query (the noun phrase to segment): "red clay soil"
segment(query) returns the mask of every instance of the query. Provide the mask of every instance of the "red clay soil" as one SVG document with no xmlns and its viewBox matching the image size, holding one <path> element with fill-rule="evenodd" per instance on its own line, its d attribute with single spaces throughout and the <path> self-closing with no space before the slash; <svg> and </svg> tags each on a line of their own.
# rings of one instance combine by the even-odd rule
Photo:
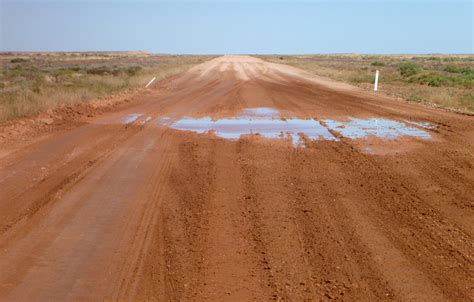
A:
<svg viewBox="0 0 474 302">
<path fill-rule="evenodd" d="M 225 56 L 200 65 L 184 74 L 135 93 L 133 106 L 75 122 L 36 139 L 16 144 L 2 144 L 0 154 L 0 301 L 130 300 L 187 301 L 345 300 L 350 301 L 472 301 L 474 297 L 474 118 L 380 97 L 349 86 L 313 76 L 292 67 L 268 63 L 249 57 Z M 388 141 L 379 139 L 328 141 L 307 141 L 305 147 L 294 148 L 288 141 L 266 139 L 253 135 L 230 141 L 213 135 L 174 130 L 158 123 L 161 117 L 179 118 L 183 116 L 209 117 L 236 116 L 243 108 L 270 107 L 302 118 L 339 119 L 350 117 L 378 117 L 401 121 L 408 120 L 428 122 L 437 126 L 430 131 L 432 140 L 407 139 Z M 144 115 L 130 124 L 123 124 L 123 119 L 134 112 Z M 367 145 L 376 152 L 365 153 Z M 147 116 L 154 118 L 144 124 Z"/>
</svg>

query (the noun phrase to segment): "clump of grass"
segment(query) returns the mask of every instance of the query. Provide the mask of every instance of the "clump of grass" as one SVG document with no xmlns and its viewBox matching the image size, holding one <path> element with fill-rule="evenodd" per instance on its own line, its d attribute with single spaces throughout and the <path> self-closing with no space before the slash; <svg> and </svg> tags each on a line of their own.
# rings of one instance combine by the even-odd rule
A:
<svg viewBox="0 0 474 302">
<path fill-rule="evenodd" d="M 471 111 L 474 112 L 474 93 L 469 93 L 461 97 L 461 102 L 465 107 L 467 111 Z"/>
<path fill-rule="evenodd" d="M 414 94 L 413 95 L 409 95 L 407 98 L 407 100 L 418 103 L 422 103 L 424 101 L 423 97 L 419 96 L 421 95 Z"/>
</svg>

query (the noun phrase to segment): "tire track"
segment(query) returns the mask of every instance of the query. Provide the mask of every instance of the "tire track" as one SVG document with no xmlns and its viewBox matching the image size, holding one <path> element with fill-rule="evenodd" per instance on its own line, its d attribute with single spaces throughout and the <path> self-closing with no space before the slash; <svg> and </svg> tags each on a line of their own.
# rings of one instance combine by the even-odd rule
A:
<svg viewBox="0 0 474 302">
<path fill-rule="evenodd" d="M 169 268 L 170 284 L 177 300 L 183 300 L 196 299 L 202 295 L 203 287 L 202 283 L 205 264 L 204 254 L 208 240 L 209 225 L 207 216 L 209 204 L 214 191 L 215 169 L 215 159 L 214 146 L 185 140 L 178 145 L 178 156 L 177 163 L 173 166 L 170 177 L 167 183 L 169 190 L 167 196 L 164 219 L 164 225 L 166 246 L 165 255 Z"/>
<path fill-rule="evenodd" d="M 159 143 L 152 151 L 150 156 L 147 160 L 153 168 L 153 173 L 144 188 L 135 199 L 140 204 L 130 218 L 131 225 L 128 229 L 132 230 L 122 240 L 121 248 L 125 251 L 119 254 L 127 256 L 117 261 L 122 269 L 112 284 L 117 286 L 110 287 L 107 294 L 113 300 L 127 300 L 132 297 L 136 299 L 162 296 L 163 298 L 172 297 L 167 289 L 166 280 L 166 267 L 164 262 L 163 217 L 162 209 L 163 197 L 163 188 L 162 184 L 169 176 L 171 172 L 171 166 L 175 158 L 171 148 L 172 140 L 169 133 L 165 131 L 158 139 Z"/>
<path fill-rule="evenodd" d="M 453 225 L 448 224 L 438 212 L 425 203 L 406 186 L 403 181 L 398 179 L 392 174 L 387 175 L 383 165 L 352 149 L 340 148 L 333 150 L 338 154 L 338 158 L 345 158 L 344 170 L 346 175 L 344 183 L 351 182 L 352 186 L 345 186 L 348 194 L 342 200 L 345 207 L 357 225 L 361 238 L 365 239 L 365 243 L 377 256 L 373 259 L 384 259 L 378 265 L 391 268 L 382 270 L 396 290 L 396 294 L 407 299 L 429 297 L 433 300 L 443 300 L 444 295 L 455 297 L 462 300 L 467 298 L 466 293 L 470 273 L 463 268 L 469 267 L 472 262 L 472 248 L 469 243 L 469 236 Z M 363 200 L 365 206 L 361 209 L 350 200 Z M 400 275 L 411 281 L 410 283 L 400 282 Z M 438 253 L 449 253 L 449 261 L 446 256 L 440 257 Z M 449 271 L 449 279 L 445 274 Z M 330 159 L 335 161 L 335 156 Z"/>
</svg>

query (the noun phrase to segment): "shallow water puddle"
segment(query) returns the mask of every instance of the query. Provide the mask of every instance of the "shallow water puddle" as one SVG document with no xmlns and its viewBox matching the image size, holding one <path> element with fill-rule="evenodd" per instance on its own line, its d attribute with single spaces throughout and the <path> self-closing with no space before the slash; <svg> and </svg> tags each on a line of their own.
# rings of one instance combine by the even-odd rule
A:
<svg viewBox="0 0 474 302">
<path fill-rule="evenodd" d="M 395 139 L 403 136 L 420 138 L 423 139 L 430 139 L 431 137 L 430 133 L 424 130 L 415 127 L 411 127 L 404 123 L 392 120 L 377 118 L 363 119 L 353 118 L 349 118 L 350 122 L 343 122 L 331 120 L 324 120 L 324 122 L 328 128 L 339 133 L 343 136 L 352 139 L 363 139 L 371 136 L 384 139 Z M 432 124 L 426 123 L 410 122 L 410 124 L 424 128 L 432 128 Z"/>
<path fill-rule="evenodd" d="M 326 140 L 338 140 L 332 134 L 317 121 L 313 120 L 289 119 L 285 120 L 277 119 L 259 119 L 237 118 L 229 118 L 214 120 L 210 118 L 191 118 L 187 117 L 177 121 L 169 126 L 175 129 L 193 131 L 199 133 L 204 133 L 214 131 L 217 136 L 228 139 L 238 139 L 241 135 L 252 134 L 259 134 L 267 138 L 274 139 L 290 137 L 294 145 L 300 143 L 300 133 L 313 140 L 323 139 Z"/>
<path fill-rule="evenodd" d="M 132 123 L 142 116 L 144 114 L 140 114 L 132 113 L 134 114 L 129 114 L 128 116 L 124 118 L 123 123 L 124 124 L 128 124 Z"/>
<path fill-rule="evenodd" d="M 418 122 L 402 122 L 378 118 L 360 119 L 352 117 L 347 121 L 324 120 L 322 124 L 314 119 L 282 118 L 278 110 L 271 108 L 249 108 L 242 111 L 241 115 L 231 118 L 213 119 L 209 117 L 198 118 L 186 117 L 173 122 L 168 118 L 161 118 L 160 123 L 175 129 L 203 133 L 212 132 L 219 137 L 230 139 L 238 139 L 242 135 L 257 134 L 270 139 L 279 139 L 290 138 L 294 145 L 302 145 L 303 136 L 311 140 L 328 140 L 339 141 L 329 130 L 337 132 L 344 137 L 351 139 L 362 139 L 370 137 L 375 137 L 390 140 L 405 136 L 428 139 L 432 136 L 425 129 L 433 128 L 431 124 Z"/>
<path fill-rule="evenodd" d="M 243 111 L 243 114 L 235 118 L 226 118 L 213 120 L 209 117 L 199 118 L 185 117 L 171 124 L 170 127 L 179 130 L 186 130 L 200 133 L 213 132 L 219 137 L 230 139 L 238 139 L 241 135 L 258 134 L 270 139 L 277 139 L 290 138 L 294 145 L 300 144 L 303 135 L 313 140 L 317 140 L 321 139 L 328 140 L 338 140 L 330 132 L 317 121 L 312 119 L 305 120 L 303 119 L 282 119 L 278 117 L 280 111 L 270 108 L 251 108 Z"/>
</svg>

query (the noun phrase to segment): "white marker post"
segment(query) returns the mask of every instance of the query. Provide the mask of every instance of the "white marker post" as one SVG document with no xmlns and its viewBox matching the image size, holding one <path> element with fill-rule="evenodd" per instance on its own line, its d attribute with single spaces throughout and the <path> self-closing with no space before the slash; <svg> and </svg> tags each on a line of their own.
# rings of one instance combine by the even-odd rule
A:
<svg viewBox="0 0 474 302">
<path fill-rule="evenodd" d="M 153 83 L 156 78 L 155 76 L 154 78 L 150 80 L 150 82 L 144 87 L 146 88 Z"/>
<path fill-rule="evenodd" d="M 378 89 L 378 84 L 379 74 L 379 70 L 376 70 L 375 79 L 374 87 L 374 91 L 377 91 Z"/>
</svg>

